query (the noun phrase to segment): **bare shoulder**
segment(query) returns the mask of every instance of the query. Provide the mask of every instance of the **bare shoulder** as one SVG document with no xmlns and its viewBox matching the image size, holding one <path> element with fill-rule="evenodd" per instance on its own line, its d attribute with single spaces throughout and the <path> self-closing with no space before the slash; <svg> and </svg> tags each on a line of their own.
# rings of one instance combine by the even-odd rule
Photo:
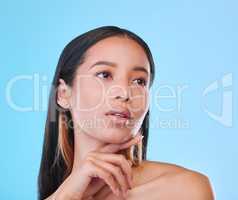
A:
<svg viewBox="0 0 238 200">
<path fill-rule="evenodd" d="M 146 183 L 155 184 L 156 191 L 160 191 L 161 198 L 168 199 L 177 199 L 179 196 L 179 199 L 208 200 L 213 200 L 214 197 L 211 185 L 208 177 L 203 174 L 183 167 L 178 165 L 167 163 L 154 161 L 150 161 L 146 160 L 148 161 L 143 161 L 139 167 L 135 168 L 133 174 L 134 178 L 135 186 L 139 186 Z"/>
</svg>

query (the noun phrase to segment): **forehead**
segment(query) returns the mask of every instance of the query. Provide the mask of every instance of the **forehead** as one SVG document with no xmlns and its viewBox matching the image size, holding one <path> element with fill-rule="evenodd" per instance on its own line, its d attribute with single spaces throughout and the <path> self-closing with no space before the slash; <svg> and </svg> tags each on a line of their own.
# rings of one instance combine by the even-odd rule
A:
<svg viewBox="0 0 238 200">
<path fill-rule="evenodd" d="M 85 55 L 85 64 L 90 65 L 91 65 L 98 61 L 103 60 L 113 62 L 120 66 L 124 66 L 124 67 L 128 68 L 136 66 L 144 66 L 149 72 L 149 62 L 146 54 L 143 48 L 135 41 L 131 39 L 124 37 L 113 36 L 102 40 L 98 42 L 94 45 L 88 49 Z"/>
</svg>

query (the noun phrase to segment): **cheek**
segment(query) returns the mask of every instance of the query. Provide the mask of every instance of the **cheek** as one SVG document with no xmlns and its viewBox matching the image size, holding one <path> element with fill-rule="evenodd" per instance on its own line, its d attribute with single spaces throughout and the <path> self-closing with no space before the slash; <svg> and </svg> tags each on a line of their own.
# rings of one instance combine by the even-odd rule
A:
<svg viewBox="0 0 238 200">
<path fill-rule="evenodd" d="M 141 117 L 147 112 L 149 104 L 149 95 L 148 90 L 142 89 L 137 89 L 133 91 L 132 90 L 132 94 L 131 99 L 132 99 L 130 107 L 131 111 L 135 114 L 137 118 L 139 118 Z"/>
<path fill-rule="evenodd" d="M 97 79 L 95 79 L 90 76 L 81 76 L 77 81 L 73 90 L 72 102 L 73 108 L 77 110 L 78 111 L 86 111 L 90 112 L 98 108 L 103 103 L 104 89 L 103 84 Z"/>
<path fill-rule="evenodd" d="M 101 82 L 98 80 L 88 76 L 89 77 L 82 77 L 79 79 L 77 79 L 77 83 L 74 84 L 72 96 L 71 100 L 72 110 L 72 115 L 75 126 L 79 126 L 86 132 L 90 134 L 91 130 L 98 129 L 97 126 L 101 127 L 103 125 L 99 124 L 102 123 L 98 117 L 98 113 L 101 108 L 103 104 L 104 94 L 104 88 Z M 94 122 L 97 120 L 97 123 Z"/>
</svg>

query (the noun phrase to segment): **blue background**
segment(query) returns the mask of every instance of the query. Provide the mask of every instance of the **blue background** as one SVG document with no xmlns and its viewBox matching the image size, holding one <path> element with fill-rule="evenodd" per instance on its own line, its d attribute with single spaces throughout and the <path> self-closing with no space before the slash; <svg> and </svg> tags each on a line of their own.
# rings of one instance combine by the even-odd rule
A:
<svg viewBox="0 0 238 200">
<path fill-rule="evenodd" d="M 238 3 L 234 0 L 206 0 L 192 1 L 187 0 L 177 1 L 173 0 L 163 1 L 138 1 L 133 0 L 109 1 L 31 1 L 27 0 L 17 1 L 8 0 L 0 2 L 0 23 L 1 43 L 0 47 L 1 63 L 0 105 L 1 113 L 1 124 L 2 130 L 0 144 L 1 163 L 0 168 L 0 199 L 10 199 L 14 200 L 23 199 L 36 199 L 37 191 L 36 182 L 40 161 L 46 113 L 46 109 L 42 106 L 48 99 L 42 96 L 42 89 L 50 85 L 59 56 L 64 46 L 72 39 L 78 35 L 93 28 L 104 25 L 116 25 L 133 31 L 142 37 L 150 46 L 156 63 L 156 80 L 151 92 L 151 97 L 153 101 L 151 105 L 153 122 L 149 138 L 148 159 L 173 163 L 198 171 L 207 175 L 210 179 L 218 200 L 238 200 L 237 183 L 238 178 L 237 117 L 237 107 L 238 27 Z M 40 79 L 39 102 L 36 102 L 36 110 L 28 112 L 21 112 L 13 109 L 6 98 L 6 91 L 10 80 L 19 75 L 33 76 L 38 73 Z M 233 91 L 233 122 L 231 127 L 226 126 L 208 116 L 204 109 L 205 104 L 212 113 L 221 113 L 223 90 Z M 21 80 L 11 88 L 11 96 L 17 105 L 28 106 L 33 104 L 33 80 Z M 156 95 L 171 95 L 169 91 L 163 90 L 158 94 L 158 88 L 163 85 L 167 85 L 176 91 L 177 86 L 187 86 L 182 95 L 181 110 L 176 109 L 177 101 L 168 98 L 160 100 L 164 108 L 173 108 L 170 112 L 160 111 L 156 105 Z M 201 94 L 207 86 L 218 79 L 219 89 L 205 97 Z M 227 89 L 221 87 L 221 77 L 230 73 L 233 78 L 233 85 Z M 158 126 L 160 120 L 164 120 L 171 124 Z M 186 122 L 188 126 L 175 127 L 180 123 Z"/>
</svg>

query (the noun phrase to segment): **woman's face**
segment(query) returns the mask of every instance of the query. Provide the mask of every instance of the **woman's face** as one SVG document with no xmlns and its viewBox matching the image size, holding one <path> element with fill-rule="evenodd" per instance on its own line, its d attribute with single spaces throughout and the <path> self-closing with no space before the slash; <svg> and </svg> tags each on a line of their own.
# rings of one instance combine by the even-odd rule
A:
<svg viewBox="0 0 238 200">
<path fill-rule="evenodd" d="M 76 72 L 71 92 L 70 102 L 71 108 L 70 108 L 74 125 L 78 127 L 82 132 L 106 143 L 120 143 L 126 141 L 138 132 L 142 124 L 144 118 L 149 106 L 149 92 L 150 70 L 149 62 L 145 53 L 141 46 L 131 39 L 114 36 L 101 40 L 86 51 L 84 63 L 79 66 Z M 129 111 L 131 119 L 124 119 L 111 115 L 105 114 L 110 111 Z"/>
</svg>

